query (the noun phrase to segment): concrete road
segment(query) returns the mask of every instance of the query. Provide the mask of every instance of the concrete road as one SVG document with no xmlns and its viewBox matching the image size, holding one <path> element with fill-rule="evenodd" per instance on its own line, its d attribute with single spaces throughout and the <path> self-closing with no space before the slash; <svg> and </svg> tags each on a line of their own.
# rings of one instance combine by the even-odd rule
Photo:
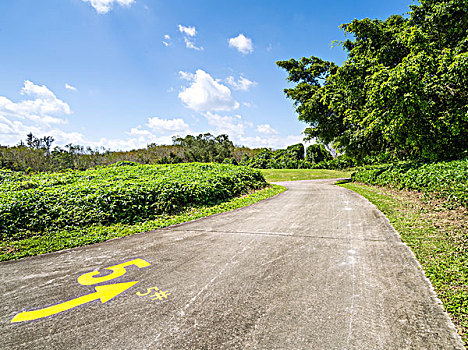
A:
<svg viewBox="0 0 468 350">
<path fill-rule="evenodd" d="M 287 182 L 288 191 L 274 198 L 243 209 L 178 226 L 81 248 L 0 264 L 0 348 L 5 349 L 335 349 L 464 349 L 460 339 L 411 252 L 385 218 L 373 205 L 353 192 L 332 185 L 332 180 Z"/>
</svg>

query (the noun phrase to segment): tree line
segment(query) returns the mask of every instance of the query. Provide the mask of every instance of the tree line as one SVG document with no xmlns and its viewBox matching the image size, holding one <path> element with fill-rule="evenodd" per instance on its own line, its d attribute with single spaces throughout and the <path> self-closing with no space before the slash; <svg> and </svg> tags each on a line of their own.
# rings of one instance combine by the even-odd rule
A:
<svg viewBox="0 0 468 350">
<path fill-rule="evenodd" d="M 145 148 L 126 151 L 112 151 L 104 148 L 98 149 L 70 144 L 61 147 L 57 146 L 52 147 L 54 139 L 51 135 L 39 138 L 30 133 L 25 140 L 14 146 L 0 146 L 0 168 L 26 172 L 59 171 L 70 169 L 83 170 L 98 166 L 104 166 L 118 162 L 127 161 L 145 164 L 169 164 L 195 162 L 206 162 L 227 163 L 248 166 L 256 168 L 287 168 L 291 169 L 306 168 L 341 168 L 354 165 L 348 158 L 341 156 L 334 158 L 329 150 L 323 144 L 311 144 L 306 149 L 302 143 L 292 145 L 284 149 L 258 148 L 252 148 L 237 146 L 224 134 L 216 136 L 208 133 L 183 137 L 174 137 L 171 145 L 162 145 L 150 144 Z"/>
<path fill-rule="evenodd" d="M 321 161 L 323 157 L 323 152 L 327 152 L 327 159 L 331 157 L 329 152 L 322 146 L 316 146 L 320 155 L 315 154 L 309 146 L 306 155 L 303 144 L 291 146 L 284 150 L 275 150 L 264 148 L 252 148 L 237 146 L 224 134 L 216 136 L 208 133 L 183 137 L 174 137 L 172 145 L 162 145 L 150 144 L 144 148 L 127 151 L 113 151 L 103 148 L 98 149 L 79 145 L 68 144 L 62 147 L 57 146 L 53 147 L 54 140 L 53 136 L 36 137 L 31 133 L 16 146 L 0 146 L 0 168 L 26 172 L 57 171 L 70 169 L 81 170 L 87 169 L 92 167 L 109 165 L 121 161 L 129 161 L 144 164 L 168 164 L 192 162 L 212 162 L 237 164 L 260 168 L 305 167 Z"/>
<path fill-rule="evenodd" d="M 316 168 L 327 169 L 340 169 L 347 168 L 357 165 L 354 161 L 345 155 L 341 155 L 337 157 L 333 157 L 332 153 L 322 144 L 313 144 L 305 148 L 303 143 L 293 145 L 289 146 L 285 149 L 271 150 L 273 149 L 263 149 L 257 154 L 252 157 L 245 155 L 241 158 L 240 164 L 263 169 L 312 169 Z"/>
</svg>

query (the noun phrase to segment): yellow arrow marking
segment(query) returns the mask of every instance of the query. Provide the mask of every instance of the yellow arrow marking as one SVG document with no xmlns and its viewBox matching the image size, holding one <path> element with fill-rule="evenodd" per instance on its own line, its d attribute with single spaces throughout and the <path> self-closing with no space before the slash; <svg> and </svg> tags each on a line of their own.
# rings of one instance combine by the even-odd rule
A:
<svg viewBox="0 0 468 350">
<path fill-rule="evenodd" d="M 137 283 L 139 281 L 133 281 L 131 282 L 121 283 L 108 285 L 98 286 L 95 287 L 96 292 L 85 295 L 62 303 L 37 310 L 22 312 L 18 314 L 12 319 L 11 323 L 29 321 L 38 319 L 53 315 L 76 307 L 90 302 L 99 299 L 104 303 L 122 293 Z"/>
</svg>

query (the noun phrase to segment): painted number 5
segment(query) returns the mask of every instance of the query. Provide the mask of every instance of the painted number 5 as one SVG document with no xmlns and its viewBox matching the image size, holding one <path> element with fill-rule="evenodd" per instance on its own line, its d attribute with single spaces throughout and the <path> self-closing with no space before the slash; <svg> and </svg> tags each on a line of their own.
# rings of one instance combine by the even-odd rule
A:
<svg viewBox="0 0 468 350">
<path fill-rule="evenodd" d="M 93 271 L 82 275 L 78 277 L 77 281 L 82 285 L 92 285 L 109 281 L 122 276 L 127 272 L 126 267 L 134 265 L 140 268 L 146 267 L 151 265 L 150 263 L 142 259 L 138 258 L 133 260 L 105 268 L 107 270 L 113 271 L 112 273 L 104 276 L 96 276 L 101 273 L 98 271 Z"/>
</svg>

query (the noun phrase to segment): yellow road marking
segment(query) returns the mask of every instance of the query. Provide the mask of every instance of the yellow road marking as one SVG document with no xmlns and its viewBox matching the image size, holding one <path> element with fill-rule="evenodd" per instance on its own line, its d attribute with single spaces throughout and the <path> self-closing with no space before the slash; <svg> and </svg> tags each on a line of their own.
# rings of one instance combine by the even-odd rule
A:
<svg viewBox="0 0 468 350">
<path fill-rule="evenodd" d="M 163 300 L 168 298 L 168 296 L 172 294 L 168 291 L 162 291 L 157 287 L 149 287 L 151 288 L 147 288 L 147 292 L 145 293 L 137 292 L 136 295 L 141 296 L 148 296 L 153 300 L 157 299 L 162 301 Z M 154 294 L 153 295 L 149 295 L 153 290 Z"/>
<path fill-rule="evenodd" d="M 134 265 L 140 268 L 146 267 L 151 265 L 150 263 L 142 259 L 139 258 L 106 268 L 104 269 L 114 271 L 110 274 L 105 276 L 97 277 L 94 276 L 101 274 L 99 271 L 93 271 L 82 275 L 77 278 L 78 283 L 85 285 L 91 285 L 106 282 L 113 279 L 123 276 L 127 272 L 125 268 L 129 266 Z"/>
<path fill-rule="evenodd" d="M 131 282 L 121 283 L 108 285 L 98 286 L 95 287 L 96 292 L 85 295 L 62 303 L 37 310 L 22 312 L 18 314 L 12 319 L 11 323 L 29 321 L 38 319 L 53 315 L 99 299 L 104 303 L 124 292 L 134 285 L 138 283 L 138 281 L 133 281 Z"/>
</svg>

